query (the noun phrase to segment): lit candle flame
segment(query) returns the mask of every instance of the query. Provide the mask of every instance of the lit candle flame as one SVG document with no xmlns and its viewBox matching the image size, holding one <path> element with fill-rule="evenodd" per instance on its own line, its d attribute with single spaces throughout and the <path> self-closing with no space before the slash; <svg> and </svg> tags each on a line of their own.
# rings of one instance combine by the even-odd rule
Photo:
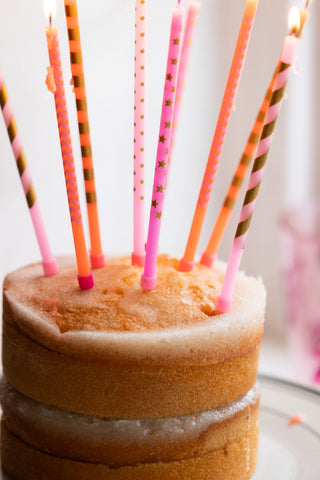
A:
<svg viewBox="0 0 320 480">
<path fill-rule="evenodd" d="M 44 0 L 44 13 L 46 17 L 49 17 L 51 24 L 52 18 L 56 12 L 56 4 L 55 0 Z"/>
<path fill-rule="evenodd" d="M 295 34 L 300 31 L 301 26 L 300 13 L 298 8 L 296 7 L 292 7 L 289 13 L 289 19 L 288 21 L 291 34 Z"/>
</svg>

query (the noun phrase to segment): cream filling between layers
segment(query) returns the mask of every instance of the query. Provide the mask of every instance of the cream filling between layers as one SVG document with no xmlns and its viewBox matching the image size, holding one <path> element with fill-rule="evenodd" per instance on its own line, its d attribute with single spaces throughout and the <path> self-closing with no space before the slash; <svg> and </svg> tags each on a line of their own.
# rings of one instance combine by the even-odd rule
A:
<svg viewBox="0 0 320 480">
<path fill-rule="evenodd" d="M 1 401 L 3 412 L 3 419 L 7 427 L 24 441 L 32 443 L 28 437 L 37 439 L 41 438 L 41 448 L 45 451 L 59 455 L 64 451 L 65 455 L 77 456 L 76 445 L 80 445 L 80 451 L 86 445 L 93 450 L 89 456 L 92 461 L 99 461 L 100 451 L 109 450 L 108 455 L 112 455 L 112 449 L 121 457 L 121 450 L 126 458 L 128 452 L 133 452 L 143 449 L 144 461 L 151 460 L 162 450 L 179 450 L 181 445 L 195 444 L 207 430 L 228 421 L 247 408 L 258 403 L 260 395 L 256 385 L 246 394 L 241 396 L 235 401 L 212 410 L 199 413 L 194 415 L 171 418 L 145 419 L 112 419 L 78 414 L 42 404 L 23 395 L 10 386 L 4 378 L 1 383 Z M 51 445 L 57 442 L 59 452 Z M 39 444 L 33 446 L 40 448 Z"/>
</svg>

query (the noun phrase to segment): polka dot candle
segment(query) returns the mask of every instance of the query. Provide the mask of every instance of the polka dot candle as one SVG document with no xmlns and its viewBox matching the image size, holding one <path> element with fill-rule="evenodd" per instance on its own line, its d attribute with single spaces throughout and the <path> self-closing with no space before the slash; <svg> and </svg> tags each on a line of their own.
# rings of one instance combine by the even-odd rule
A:
<svg viewBox="0 0 320 480">
<path fill-rule="evenodd" d="M 145 152 L 145 70 L 146 44 L 146 26 L 147 0 L 136 0 L 135 11 L 135 69 L 134 112 L 134 196 L 133 201 L 134 205 L 133 238 L 133 242 L 132 265 L 144 266 L 145 247 L 144 228 L 145 201 L 144 203 L 144 174 Z"/>
</svg>

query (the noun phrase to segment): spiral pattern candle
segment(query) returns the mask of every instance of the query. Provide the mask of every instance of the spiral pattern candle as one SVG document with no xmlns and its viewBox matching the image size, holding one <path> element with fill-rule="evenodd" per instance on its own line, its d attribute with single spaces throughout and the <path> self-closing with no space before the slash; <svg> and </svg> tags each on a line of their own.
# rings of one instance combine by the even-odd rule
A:
<svg viewBox="0 0 320 480">
<path fill-rule="evenodd" d="M 145 212 L 144 203 L 144 180 L 145 146 L 145 68 L 146 46 L 146 17 L 147 9 L 146 0 L 136 0 L 135 11 L 135 79 L 134 102 L 134 196 L 133 200 L 134 204 L 133 239 L 132 265 L 144 266 L 145 248 L 144 225 L 144 216 Z"/>
<path fill-rule="evenodd" d="M 184 256 L 180 262 L 179 271 L 191 271 L 194 266 L 194 260 L 199 240 L 213 185 L 224 142 L 225 137 L 229 123 L 244 62 L 251 33 L 257 7 L 258 0 L 247 0 L 234 53 L 221 107 L 215 131 L 198 200 L 190 231 Z"/>
<path fill-rule="evenodd" d="M 69 42 L 71 68 L 73 79 L 74 92 L 76 99 L 79 132 L 81 148 L 83 170 L 85 183 L 86 197 L 89 225 L 91 248 L 90 256 L 92 267 L 97 268 L 102 267 L 105 263 L 104 255 L 102 251 L 96 192 L 95 180 L 88 114 L 84 72 L 81 45 L 77 5 L 76 0 L 64 0 Z"/>
<path fill-rule="evenodd" d="M 48 84 L 53 86 L 56 111 L 59 132 L 60 142 L 65 178 L 73 236 L 76 256 L 78 269 L 78 280 L 81 289 L 85 290 L 93 287 L 93 278 L 90 269 L 89 261 L 86 246 L 79 199 L 71 139 L 63 77 L 60 55 L 57 29 L 51 25 L 46 28 L 46 32 L 50 64 L 53 73 L 54 85 L 52 85 L 52 79 Z"/>
<path fill-rule="evenodd" d="M 58 272 L 58 268 L 57 263 L 52 254 L 47 235 L 39 205 L 35 192 L 22 144 L 18 131 L 11 104 L 1 69 L 0 70 L 0 103 L 5 123 L 18 170 L 35 232 L 42 258 L 44 272 L 46 276 L 51 276 Z"/>
<path fill-rule="evenodd" d="M 153 290 L 156 285 L 156 266 L 162 211 L 166 186 L 166 179 L 168 166 L 170 139 L 173 117 L 173 111 L 175 100 L 178 69 L 184 10 L 179 3 L 173 10 L 166 74 L 161 119 L 155 171 L 150 216 L 144 271 L 141 280 L 141 285 L 144 290 Z"/>
<path fill-rule="evenodd" d="M 297 34 L 290 34 L 285 39 L 279 62 L 279 70 L 275 79 L 272 94 L 256 156 L 252 170 L 248 187 L 242 209 L 231 252 L 229 259 L 221 293 L 217 301 L 217 311 L 222 312 L 226 312 L 230 310 L 232 302 L 232 295 L 236 278 L 249 229 L 266 163 L 276 123 L 282 103 L 292 64 L 295 61 L 299 35 L 297 29 Z"/>
<path fill-rule="evenodd" d="M 228 191 L 223 205 L 220 211 L 205 251 L 202 256 L 200 263 L 210 268 L 214 263 L 217 253 L 219 247 L 232 212 L 232 210 L 237 199 L 242 185 L 250 164 L 254 156 L 261 134 L 272 93 L 273 86 L 278 70 L 279 66 L 277 66 L 275 73 L 270 82 L 268 89 L 264 98 L 250 135 L 242 156 Z"/>
</svg>

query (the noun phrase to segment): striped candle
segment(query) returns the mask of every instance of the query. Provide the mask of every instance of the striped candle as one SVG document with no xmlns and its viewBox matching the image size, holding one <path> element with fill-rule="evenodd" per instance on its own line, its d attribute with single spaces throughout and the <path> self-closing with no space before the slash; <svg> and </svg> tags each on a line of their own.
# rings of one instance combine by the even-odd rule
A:
<svg viewBox="0 0 320 480">
<path fill-rule="evenodd" d="M 284 43 L 281 55 L 279 61 L 279 70 L 276 76 L 269 106 L 257 151 L 248 186 L 233 244 L 226 271 L 221 293 L 218 298 L 216 309 L 220 312 L 226 312 L 230 310 L 232 302 L 232 296 L 237 274 L 241 260 L 259 190 L 272 140 L 277 119 L 279 114 L 292 65 L 296 58 L 298 40 L 301 33 L 301 29 L 294 29 L 292 33 L 286 37 Z"/>
<path fill-rule="evenodd" d="M 161 115 L 159 136 L 155 171 L 148 233 L 144 271 L 141 280 L 141 287 L 145 290 L 153 290 L 156 286 L 156 265 L 163 205 L 166 188 L 166 181 L 168 164 L 170 140 L 173 117 L 173 109 L 175 101 L 177 79 L 181 44 L 182 30 L 184 11 L 179 1 L 176 7 L 173 9 L 167 63 L 166 75 Z"/>
<path fill-rule="evenodd" d="M 256 119 L 248 140 L 225 199 L 224 203 L 220 211 L 216 222 L 213 229 L 206 249 L 202 256 L 200 263 L 210 268 L 212 267 L 214 262 L 226 228 L 232 212 L 232 210 L 237 199 L 242 185 L 247 173 L 248 169 L 256 151 L 263 127 L 268 107 L 269 107 L 273 86 L 279 68 L 279 64 L 272 78 Z"/>
<path fill-rule="evenodd" d="M 256 12 L 258 0 L 247 0 L 245 6 L 244 12 L 236 45 L 230 70 L 219 115 L 203 180 L 200 191 L 195 212 L 184 255 L 180 262 L 179 271 L 191 271 L 194 266 L 194 260 L 211 194 L 215 177 L 232 111 L 245 58 Z"/>
<path fill-rule="evenodd" d="M 133 203 L 134 207 L 133 214 L 133 242 L 132 265 L 144 266 L 145 250 L 145 239 L 144 235 L 145 213 L 144 190 L 145 139 L 145 80 L 146 76 L 145 71 L 146 43 L 146 24 L 147 4 L 147 0 L 136 0 L 135 11 L 135 62 L 134 85 L 134 190 Z"/>
<path fill-rule="evenodd" d="M 71 139 L 68 115 L 61 62 L 57 29 L 50 24 L 46 29 L 46 33 L 51 70 L 54 82 L 50 79 L 47 85 L 51 85 L 53 89 L 56 111 L 63 164 L 68 201 L 78 270 L 78 277 L 79 285 L 82 290 L 86 290 L 93 287 L 93 279 L 89 263 L 82 220 L 75 169 Z"/>
<path fill-rule="evenodd" d="M 64 0 L 69 42 L 71 69 L 73 80 L 73 90 L 75 95 L 77 111 L 83 170 L 85 186 L 91 247 L 90 257 L 92 267 L 97 269 L 105 265 L 105 258 L 102 251 L 96 191 L 95 180 L 90 133 L 85 82 L 78 15 L 77 4 L 76 0 Z"/>
<path fill-rule="evenodd" d="M 18 170 L 29 210 L 38 243 L 42 258 L 44 272 L 47 277 L 58 273 L 58 266 L 56 260 L 52 254 L 39 205 L 35 192 L 19 133 L 18 132 L 16 123 L 2 72 L 0 68 L 0 103 L 3 116 L 5 123 Z"/>
</svg>

